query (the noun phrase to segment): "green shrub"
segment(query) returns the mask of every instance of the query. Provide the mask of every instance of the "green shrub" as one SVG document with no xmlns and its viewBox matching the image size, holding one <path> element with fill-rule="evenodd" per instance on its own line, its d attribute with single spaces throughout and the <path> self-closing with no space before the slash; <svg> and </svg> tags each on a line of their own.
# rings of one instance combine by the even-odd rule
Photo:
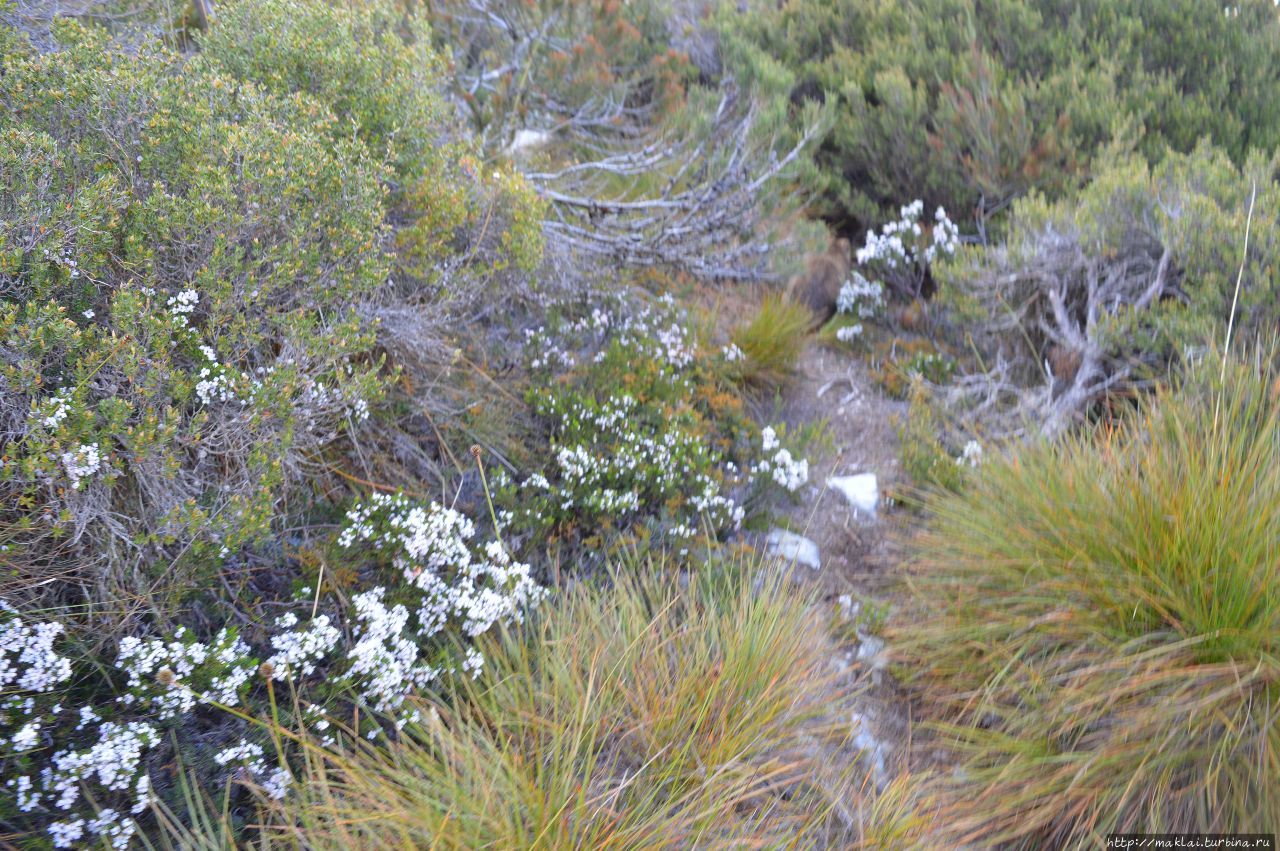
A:
<svg viewBox="0 0 1280 851">
<path fill-rule="evenodd" d="M 447 299 L 460 300 L 506 266 L 536 263 L 539 248 L 537 204 L 517 176 L 485 173 L 445 119 L 446 108 L 432 83 L 441 66 L 420 33 L 406 41 L 389 27 L 401 19 L 384 10 L 262 0 L 225 5 L 197 55 L 183 58 L 154 40 L 118 44 L 103 30 L 58 21 L 59 51 L 42 54 L 23 48 L 0 57 L 0 182 L 0 339 L 4 468 L 0 469 L 0 524 L 11 555 L 34 570 L 71 565 L 107 597 L 137 593 L 161 609 L 207 584 L 198 574 L 267 539 L 292 490 L 306 491 L 335 442 L 355 440 L 362 422 L 385 407 L 397 370 L 384 356 L 442 348 L 411 321 Z"/>
<path fill-rule="evenodd" d="M 953 333 L 980 352 L 991 381 L 970 383 L 978 398 L 1013 397 L 994 409 L 1001 417 L 1028 418 L 1053 432 L 1083 417 L 1103 397 L 1163 376 L 1169 367 L 1224 336 L 1241 276 L 1235 323 L 1237 339 L 1250 340 L 1275 328 L 1280 319 L 1280 195 L 1276 182 L 1280 160 L 1255 153 L 1239 168 L 1224 153 L 1206 144 L 1185 155 L 1170 155 L 1156 167 L 1131 157 L 1112 164 L 1074 198 L 1051 202 L 1036 196 L 1017 203 L 1009 219 L 1007 239 L 988 248 L 976 248 L 936 270 L 952 310 Z"/>
<path fill-rule="evenodd" d="M 1012 457 L 987 462 L 964 492 L 933 503 L 931 528 L 917 544 L 910 583 L 918 595 L 918 619 L 900 633 L 944 740 L 957 749 L 963 764 L 953 781 L 941 784 L 946 839 L 1015 848 L 1096 847 L 1109 832 L 1270 831 L 1280 820 L 1280 655 L 1280 409 L 1273 370 L 1234 361 L 1224 369 L 1217 360 L 1202 363 L 1179 389 L 1152 400 L 1115 428 L 1032 445 Z"/>
<path fill-rule="evenodd" d="M 10 119 L 0 134 L 0 177 L 9 190 L 0 201 L 1 338 L 8 350 L 3 369 L 9 439 L 0 484 L 20 548 L 44 553 L 67 540 L 110 575 L 140 555 L 185 551 L 187 559 L 233 551 L 264 534 L 286 483 L 299 480 L 298 463 L 365 416 L 386 391 L 372 350 L 373 330 L 355 311 L 391 273 L 384 242 L 383 167 L 360 140 L 334 138 L 335 116 L 313 100 L 282 97 L 179 57 L 152 43 L 128 52 L 103 34 L 68 23 L 61 25 L 62 51 L 7 61 L 0 83 L 0 103 Z"/>
<path fill-rule="evenodd" d="M 978 209 L 979 220 L 999 212 L 1014 198 L 1034 188 L 1056 196 L 1080 183 L 1113 140 L 1157 163 L 1168 150 L 1187 152 L 1207 136 L 1241 163 L 1251 148 L 1273 150 L 1280 141 L 1280 113 L 1271 94 L 1280 80 L 1280 23 L 1270 0 L 1252 0 L 1232 6 L 1229 15 L 1218 5 L 1192 0 L 1091 0 L 1082 4 L 1049 0 L 911 0 L 899 3 L 809 1 L 760 5 L 748 16 L 726 13 L 721 28 L 730 67 L 776 93 L 797 100 L 821 97 L 836 104 L 836 123 L 817 156 L 823 216 L 849 230 L 864 229 L 890 217 L 898 205 L 916 198 L 956 213 Z"/>
</svg>

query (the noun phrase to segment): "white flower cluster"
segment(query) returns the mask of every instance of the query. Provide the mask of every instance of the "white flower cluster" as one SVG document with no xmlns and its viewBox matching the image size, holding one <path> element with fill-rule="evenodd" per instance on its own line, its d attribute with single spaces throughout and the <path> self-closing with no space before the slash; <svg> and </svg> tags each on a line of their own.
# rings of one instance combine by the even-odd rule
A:
<svg viewBox="0 0 1280 851">
<path fill-rule="evenodd" d="M 435 503 L 423 506 L 400 495 L 375 494 L 371 499 L 347 512 L 348 523 L 338 542 L 347 548 L 362 540 L 387 552 L 414 592 L 417 608 L 412 614 L 404 604 L 385 605 L 386 590 L 378 586 L 353 598 L 357 613 L 356 644 L 350 651 L 351 673 L 375 708 L 383 712 L 397 709 L 412 691 L 426 685 L 441 673 L 421 657 L 421 644 L 454 623 L 466 636 L 478 636 L 498 623 L 522 620 L 524 610 L 538 603 L 547 592 L 533 580 L 529 565 L 514 561 L 500 541 L 489 541 L 478 554 L 472 550 L 475 525 L 459 512 Z"/>
<path fill-rule="evenodd" d="M 689 340 L 685 329 L 675 322 L 665 327 L 657 329 L 654 336 L 661 348 L 661 355 L 666 362 L 678 369 L 686 367 L 692 363 L 695 357 L 696 351 Z"/>
<path fill-rule="evenodd" d="M 226 402 L 236 400 L 235 391 L 224 372 L 213 372 L 210 367 L 203 367 L 199 374 L 199 380 L 195 388 L 196 394 L 202 404 L 209 405 L 216 401 Z"/>
<path fill-rule="evenodd" d="M 733 363 L 745 360 L 746 356 L 740 347 L 731 342 L 723 347 L 721 351 L 723 357 L 726 362 Z"/>
<path fill-rule="evenodd" d="M 576 357 L 560 345 L 549 333 L 545 327 L 540 327 L 536 329 L 525 329 L 525 350 L 536 350 L 537 354 L 531 359 L 529 364 L 531 369 L 535 370 L 561 368 L 572 369 L 576 364 Z"/>
<path fill-rule="evenodd" d="M 591 314 L 552 329 L 543 327 L 525 330 L 525 348 L 534 353 L 530 361 L 531 369 L 572 368 L 578 363 L 579 356 L 566 348 L 566 342 L 572 346 L 596 349 L 595 362 L 603 360 L 607 353 L 606 341 L 611 340 L 625 347 L 635 347 L 638 352 L 654 356 L 679 371 L 693 363 L 696 356 L 696 347 L 682 324 L 672 296 L 664 295 L 653 305 L 647 305 L 636 311 L 615 313 L 598 306 L 592 308 Z"/>
<path fill-rule="evenodd" d="M 167 305 L 170 309 L 170 313 L 176 325 L 181 328 L 188 327 L 190 316 L 194 311 L 199 302 L 199 293 L 194 290 L 185 290 L 167 299 Z"/>
<path fill-rule="evenodd" d="M 262 385 L 261 381 L 254 381 L 247 392 L 241 395 L 237 385 L 250 382 L 248 374 L 242 372 L 238 377 L 233 370 L 219 363 L 216 352 L 211 346 L 202 344 L 198 347 L 208 362 L 200 369 L 195 390 L 198 399 L 206 406 L 218 401 L 229 402 L 239 401 L 241 405 L 248 405 Z M 259 374 L 265 374 L 268 370 L 260 369 Z"/>
<path fill-rule="evenodd" d="M 41 419 L 41 424 L 47 429 L 55 429 L 67 418 L 70 408 L 70 396 L 66 390 L 62 390 L 43 402 L 44 415 Z"/>
<path fill-rule="evenodd" d="M 762 431 L 762 451 L 767 455 L 753 466 L 752 472 L 757 475 L 768 474 L 774 482 L 790 492 L 794 492 L 808 482 L 809 472 L 807 459 L 794 459 L 789 450 L 781 446 L 773 427 L 765 427 Z"/>
<path fill-rule="evenodd" d="M 6 603 L 0 600 L 0 618 L 5 619 L 0 625 L 0 694 L 9 694 L 12 690 L 46 693 L 71 677 L 70 661 L 54 651 L 53 642 L 64 631 L 60 623 L 44 623 L 29 625 Z"/>
<path fill-rule="evenodd" d="M 634 347 L 641 352 L 656 356 L 679 371 L 693 363 L 696 353 L 696 348 L 683 325 L 676 309 L 674 297 L 667 294 L 658 299 L 655 305 L 646 305 L 638 311 L 612 320 L 618 342 L 623 346 Z"/>
<path fill-rule="evenodd" d="M 836 337 L 838 341 L 848 343 L 858 338 L 863 332 L 863 327 L 861 323 L 854 324 L 856 325 L 842 327 L 836 330 Z"/>
<path fill-rule="evenodd" d="M 421 649 L 409 624 L 410 614 L 404 604 L 384 605 L 385 589 L 380 586 L 369 591 L 354 595 L 352 599 L 358 621 L 356 629 L 356 642 L 348 654 L 351 664 L 348 675 L 362 684 L 363 693 L 377 712 L 390 713 L 399 708 L 414 690 L 425 688 L 442 672 L 419 657 Z"/>
<path fill-rule="evenodd" d="M 50 753 L 36 783 L 29 774 L 13 777 L 6 782 L 21 812 L 43 809 L 63 816 L 49 823 L 47 831 L 54 848 L 106 845 L 125 849 L 138 829 L 134 818 L 153 803 L 151 783 L 141 764 L 146 753 L 160 742 L 160 734 L 150 723 L 104 721 L 93 706 L 79 707 L 73 733 L 94 729 L 95 738 L 85 747 L 66 747 Z M 119 701 L 150 710 L 159 721 L 174 719 L 203 703 L 238 704 L 238 693 L 254 669 L 247 645 L 224 629 L 210 646 L 188 639 L 181 629 L 173 642 L 125 638 L 120 645 L 117 667 L 128 675 L 130 689 Z M 65 630 L 58 622 L 28 624 L 12 607 L 0 600 L 0 691 L 9 695 L 0 704 L 0 731 L 8 724 L 17 728 L 7 740 L 16 752 L 30 752 L 41 744 L 41 730 L 64 710 L 60 703 L 41 715 L 34 697 L 51 692 L 73 676 L 70 661 L 56 652 L 54 642 Z M 286 777 L 272 774 L 262 782 L 264 789 L 287 788 Z M 93 804 L 97 815 L 89 817 L 75 815 L 83 796 Z M 128 814 L 105 804 L 128 793 Z M 306 651 L 290 653 L 290 661 L 307 657 Z M 292 645 L 287 640 L 276 645 L 288 652 Z"/>
<path fill-rule="evenodd" d="M 932 234 L 932 242 L 926 250 L 926 260 L 931 263 L 939 251 L 947 256 L 953 255 L 960 246 L 960 236 L 958 226 L 951 221 L 942 207 L 938 207 L 935 213 L 935 222 Z"/>
<path fill-rule="evenodd" d="M 940 255 L 953 255 L 960 245 L 959 229 L 948 217 L 942 206 L 935 211 L 934 222 L 927 235 L 919 220 L 923 212 L 923 201 L 917 200 L 900 209 L 901 219 L 886 223 L 879 233 L 873 230 L 867 233 L 865 245 L 855 253 L 858 265 L 876 264 L 890 277 L 921 275 L 924 269 Z"/>
<path fill-rule="evenodd" d="M 265 661 L 274 680 L 282 680 L 312 675 L 319 663 L 334 650 L 341 638 L 341 634 L 326 615 L 318 615 L 307 626 L 300 629 L 278 633 L 269 639 L 276 652 Z M 297 625 L 299 619 L 292 613 L 287 613 L 276 620 L 276 628 L 288 630 Z"/>
<path fill-rule="evenodd" d="M 213 756 L 215 761 L 220 766 L 236 765 L 246 778 L 255 780 L 267 795 L 272 800 L 282 800 L 286 795 L 293 782 L 293 776 L 286 767 L 281 766 L 269 771 L 263 759 L 263 748 L 259 745 L 242 739 L 238 744 L 222 750 Z"/>
<path fill-rule="evenodd" d="M 210 645 L 187 639 L 186 629 L 180 627 L 173 640 L 143 639 L 131 636 L 122 639 L 116 665 L 128 675 L 129 690 L 118 699 L 127 706 L 138 703 L 157 713 L 158 720 L 168 720 L 187 714 L 198 705 L 214 703 L 226 706 L 238 706 L 240 689 L 249 681 L 255 669 L 249 647 L 232 632 L 224 627 Z"/>
<path fill-rule="evenodd" d="M 837 309 L 840 313 L 855 315 L 862 320 L 874 317 L 884 308 L 884 293 L 882 284 L 870 281 L 855 270 L 849 279 L 843 284 L 837 299 Z"/>
<path fill-rule="evenodd" d="M 102 459 L 97 442 L 89 444 L 81 444 L 75 452 L 66 452 L 62 454 L 61 461 L 70 479 L 73 490 L 78 490 L 82 481 L 94 475 L 101 469 Z"/>
<path fill-rule="evenodd" d="M 310 676 L 326 661 L 348 661 L 347 672 L 378 711 L 396 710 L 413 689 L 426 686 L 442 672 L 423 657 L 423 642 L 454 623 L 467 635 L 476 636 L 498 622 L 522 619 L 524 608 L 536 604 L 546 592 L 532 580 L 529 566 L 513 561 L 499 541 L 488 542 L 480 558 L 467 546 L 475 527 L 462 515 L 434 504 L 424 508 L 401 497 L 382 497 L 352 511 L 353 525 L 342 538 L 346 544 L 375 539 L 393 550 L 419 608 L 413 615 L 404 604 L 387 605 L 384 587 L 354 595 L 354 645 L 340 655 L 341 633 L 324 614 L 303 625 L 293 613 L 279 617 L 269 641 L 274 651 L 260 670 L 275 679 Z M 96 728 L 97 740 L 87 748 L 65 748 L 52 753 L 37 785 L 28 774 L 11 778 L 6 784 L 22 812 L 45 807 L 73 815 L 83 790 L 91 786 L 97 816 L 64 818 L 47 826 L 54 847 L 68 848 L 90 843 L 126 848 L 138 828 L 132 817 L 104 804 L 122 792 L 132 793 L 131 814 L 138 815 L 152 803 L 149 777 L 142 770 L 142 756 L 159 742 L 159 733 L 148 723 L 103 721 L 92 706 L 77 710 L 74 733 Z M 127 637 L 120 642 L 116 667 L 128 676 L 128 689 L 118 700 L 121 704 L 150 712 L 157 721 L 173 721 L 205 704 L 235 706 L 257 668 L 249 647 L 231 630 L 223 628 L 209 644 L 194 640 L 184 628 L 170 640 Z M 29 624 L 0 600 L 0 694 L 0 745 L 14 753 L 30 753 L 39 746 L 49 718 L 38 711 L 35 696 L 52 691 L 72 677 L 71 663 L 53 648 L 64 627 L 58 623 Z M 218 755 L 220 765 L 235 760 L 270 797 L 283 798 L 293 780 L 286 767 L 267 771 L 258 745 L 243 743 Z M 467 650 L 461 669 L 475 675 L 484 661 L 474 648 Z M 330 725 L 320 712 L 307 719 L 320 732 Z M 56 705 L 49 714 L 55 716 L 63 709 Z"/>
<path fill-rule="evenodd" d="M 149 777 L 140 768 L 144 753 L 159 744 L 160 736 L 152 726 L 139 722 L 122 723 L 104 722 L 99 728 L 99 740 L 87 749 L 79 751 L 68 749 L 54 753 L 48 766 L 42 771 L 42 784 L 55 809 L 69 811 L 78 802 L 83 786 L 92 779 L 103 793 L 132 791 L 133 801 L 130 813 L 137 816 L 153 803 Z M 91 819 L 78 818 L 50 823 L 48 831 L 56 848 L 75 848 L 86 835 L 95 836 L 116 848 L 126 848 L 138 828 L 134 819 L 108 807 L 99 810 L 97 816 Z"/>
</svg>

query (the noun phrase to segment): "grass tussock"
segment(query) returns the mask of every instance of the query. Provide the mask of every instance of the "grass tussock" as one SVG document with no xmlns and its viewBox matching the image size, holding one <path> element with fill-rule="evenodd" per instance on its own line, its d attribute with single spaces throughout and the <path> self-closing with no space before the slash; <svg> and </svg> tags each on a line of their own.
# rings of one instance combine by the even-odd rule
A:
<svg viewBox="0 0 1280 851">
<path fill-rule="evenodd" d="M 695 578 L 684 591 L 652 571 L 619 580 L 609 589 L 578 587 L 544 609 L 525 635 L 498 637 L 486 651 L 488 666 L 480 680 L 463 682 L 390 748 L 356 742 L 337 752 L 310 748 L 298 794 L 272 834 L 278 844 L 310 848 L 570 848 L 809 847 L 842 828 L 832 814 L 832 799 L 846 793 L 819 792 L 815 779 L 825 774 L 816 744 L 825 734 L 817 713 L 830 710 L 826 661 L 831 650 L 809 602 L 773 579 L 740 574 Z"/>
<path fill-rule="evenodd" d="M 779 294 L 770 294 L 764 298 L 756 315 L 750 321 L 736 327 L 731 333 L 731 341 L 741 352 L 744 357 L 735 363 L 734 381 L 745 387 L 765 390 L 779 388 L 793 374 L 813 322 L 813 314 L 803 305 L 792 301 Z"/>
<path fill-rule="evenodd" d="M 1255 365 L 1211 364 L 1113 429 L 1030 447 L 1013 458 L 990 462 L 967 490 L 936 503 L 932 528 L 918 545 L 913 581 L 922 617 L 900 636 L 942 718 L 937 727 L 962 755 L 962 769 L 940 789 L 951 841 L 1023 847 L 1099 847 L 1107 831 L 1211 832 L 1274 829 L 1280 822 L 1280 402 L 1275 372 Z"/>
</svg>

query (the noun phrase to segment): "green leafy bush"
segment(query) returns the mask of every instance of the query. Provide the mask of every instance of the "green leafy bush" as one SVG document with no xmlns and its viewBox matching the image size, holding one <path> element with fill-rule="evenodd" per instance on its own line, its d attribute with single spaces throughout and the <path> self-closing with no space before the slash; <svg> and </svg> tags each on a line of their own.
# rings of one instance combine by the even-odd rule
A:
<svg viewBox="0 0 1280 851">
<path fill-rule="evenodd" d="M 984 380 L 969 379 L 970 398 L 985 402 L 1001 398 L 992 411 L 1019 424 L 1024 416 L 1048 431 L 1057 431 L 1085 415 L 1101 398 L 1164 375 L 1170 366 L 1224 336 L 1235 305 L 1236 339 L 1250 340 L 1275 328 L 1280 319 L 1280 193 L 1276 181 L 1280 160 L 1255 153 L 1239 168 L 1221 151 L 1206 144 L 1185 155 L 1171 155 L 1152 168 L 1136 157 L 1119 161 L 1103 171 L 1074 198 L 1051 202 L 1036 196 L 1017 203 L 1009 219 L 1007 240 L 988 248 L 976 248 L 937 271 L 952 309 L 953 332 L 978 345 L 986 368 Z"/>
<path fill-rule="evenodd" d="M 107 594 L 147 591 L 147 599 L 167 605 L 155 582 L 180 595 L 200 584 L 192 572 L 265 539 L 291 490 L 305 488 L 334 441 L 355 439 L 361 423 L 383 406 L 396 371 L 384 355 L 434 345 L 403 318 L 392 328 L 379 321 L 458 297 L 512 263 L 529 267 L 539 252 L 537 204 L 516 176 L 486 175 L 444 118 L 445 108 L 432 84 L 441 65 L 411 21 L 408 41 L 391 27 L 401 19 L 376 6 L 342 9 L 321 4 L 263 1 L 226 4 L 198 54 L 184 58 L 153 40 L 125 46 L 103 31 L 61 20 L 55 28 L 61 49 L 44 55 L 23 47 L 0 57 L 0 182 L 0 337 L 4 468 L 0 469 L 0 534 L 20 564 L 73 566 Z"/>
<path fill-rule="evenodd" d="M 5 296 L 0 308 L 0 336 L 7 350 L 4 369 L 7 462 L 1 474 L 10 535 L 32 556 L 71 542 L 89 563 L 121 570 L 138 556 L 147 563 L 172 546 L 193 558 L 237 549 L 264 533 L 286 483 L 298 481 L 300 461 L 368 414 L 385 390 L 372 350 L 373 330 L 355 309 L 386 281 L 391 269 L 384 241 L 383 166 L 359 140 L 335 138 L 336 116 L 313 100 L 282 97 L 198 63 L 188 65 L 157 44 L 126 51 L 98 32 L 67 23 L 59 28 L 64 48 L 52 54 L 9 57 L 0 80 L 0 102 L 10 119 L 0 135 L 0 174 L 5 184 L 0 251 Z"/>
<path fill-rule="evenodd" d="M 835 125 L 817 155 L 823 216 L 851 232 L 872 227 L 907 199 L 922 198 L 929 210 L 941 205 L 956 214 L 973 209 L 981 221 L 1033 188 L 1055 196 L 1079 184 L 1113 141 L 1157 163 L 1168 150 L 1187 152 L 1206 136 L 1240 163 L 1252 147 L 1272 151 L 1280 141 L 1280 113 L 1271 94 L 1280 80 L 1280 23 L 1270 0 L 1250 0 L 1229 9 L 1196 0 L 1094 0 L 1082 3 L 1035 0 L 978 3 L 971 0 L 912 0 L 900 3 L 810 1 L 760 5 L 747 16 L 726 13 L 721 29 L 731 67 L 784 97 L 799 101 L 819 97 L 837 105 Z"/>
<path fill-rule="evenodd" d="M 966 459 L 963 455 L 958 459 L 948 452 L 940 439 L 941 423 L 928 390 L 920 378 L 910 379 L 906 390 L 909 406 L 906 419 L 899 428 L 899 441 L 903 468 L 916 489 L 922 492 L 935 490 L 960 491 L 967 479 Z M 918 495 L 904 492 L 897 496 L 909 502 L 918 502 Z"/>
<path fill-rule="evenodd" d="M 1180 388 L 1152 400 L 1116 427 L 1029 446 L 1012 457 L 986 462 L 965 491 L 932 504 L 932 527 L 917 545 L 910 583 L 918 595 L 918 617 L 901 635 L 943 738 L 958 750 L 963 768 L 938 789 L 945 805 L 939 823 L 949 841 L 1021 848 L 1094 846 L 1110 832 L 1266 831 L 1280 822 L 1280 678 L 1280 551 L 1279 411 L 1274 370 L 1252 363 L 1212 361 L 1203 362 Z"/>
</svg>

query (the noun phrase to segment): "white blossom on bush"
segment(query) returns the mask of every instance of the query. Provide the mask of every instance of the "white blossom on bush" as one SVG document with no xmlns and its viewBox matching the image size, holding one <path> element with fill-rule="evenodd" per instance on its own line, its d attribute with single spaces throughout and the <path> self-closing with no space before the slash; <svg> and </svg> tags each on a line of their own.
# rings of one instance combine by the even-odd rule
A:
<svg viewBox="0 0 1280 851">
<path fill-rule="evenodd" d="M 513 560 L 500 540 L 490 541 L 478 550 L 472 549 L 476 526 L 461 513 L 433 502 L 425 506 L 400 495 L 377 494 L 350 510 L 339 543 L 347 548 L 364 541 L 384 551 L 402 574 L 416 602 L 416 610 L 402 603 L 386 604 L 387 589 L 378 586 L 352 598 L 357 613 L 356 643 L 349 652 L 349 674 L 376 709 L 387 713 L 399 708 L 410 693 L 431 683 L 443 670 L 422 656 L 423 643 L 452 626 L 468 637 L 478 636 L 498 623 L 522 620 L 525 609 L 537 604 L 547 592 L 533 580 L 529 565 Z"/>
<path fill-rule="evenodd" d="M 275 634 L 269 640 L 276 652 L 265 661 L 275 680 L 312 675 L 319 663 L 330 655 L 341 639 L 341 634 L 326 615 L 318 615 L 304 628 Z M 280 629 L 289 629 L 297 625 L 298 619 L 296 615 L 289 613 L 278 618 L 275 625 Z"/>
<path fill-rule="evenodd" d="M 762 450 L 766 456 L 753 466 L 752 471 L 757 475 L 768 474 L 772 481 L 790 492 L 794 492 L 808 482 L 808 461 L 804 459 L 795 459 L 789 450 L 781 446 L 775 430 L 771 427 L 765 427 L 761 432 Z"/>
<path fill-rule="evenodd" d="M 62 454 L 61 461 L 71 481 L 72 490 L 78 490 L 82 481 L 96 474 L 102 466 L 102 459 L 97 442 L 89 444 L 81 444 L 75 452 L 67 452 Z"/>
<path fill-rule="evenodd" d="M 854 315 L 861 319 L 868 319 L 877 316 L 883 308 L 884 304 L 883 286 L 879 283 L 870 281 L 855 270 L 843 285 L 837 299 L 837 309 L 839 313 Z"/>
<path fill-rule="evenodd" d="M 0 600 L 0 694 L 8 694 L 11 690 L 45 693 L 71 678 L 71 661 L 55 652 L 53 642 L 65 631 L 61 623 L 43 623 L 28 625 L 11 606 Z"/>
<path fill-rule="evenodd" d="M 927 232 L 920 222 L 923 211 L 923 201 L 917 200 L 900 208 L 900 219 L 886 223 L 879 231 L 868 230 L 864 247 L 857 250 L 855 258 L 859 266 L 873 267 L 884 282 L 904 296 L 917 297 L 928 266 L 941 256 L 954 254 L 960 244 L 959 229 L 947 216 L 945 210 L 939 207 L 935 213 L 934 222 Z"/>
<path fill-rule="evenodd" d="M 198 705 L 214 703 L 226 706 L 238 706 L 240 690 L 249 680 L 255 670 L 250 649 L 236 634 L 226 628 L 222 629 L 209 645 L 188 638 L 185 628 L 179 628 L 174 640 L 145 639 L 129 636 L 121 640 L 116 666 L 127 674 L 130 690 L 119 699 L 127 705 L 139 704 L 155 712 L 159 720 L 168 720 L 187 714 Z"/>
<path fill-rule="evenodd" d="M 43 402 L 44 414 L 40 421 L 43 426 L 48 429 L 56 429 L 67 417 L 70 410 L 71 399 L 67 391 L 63 390 Z"/>
</svg>

